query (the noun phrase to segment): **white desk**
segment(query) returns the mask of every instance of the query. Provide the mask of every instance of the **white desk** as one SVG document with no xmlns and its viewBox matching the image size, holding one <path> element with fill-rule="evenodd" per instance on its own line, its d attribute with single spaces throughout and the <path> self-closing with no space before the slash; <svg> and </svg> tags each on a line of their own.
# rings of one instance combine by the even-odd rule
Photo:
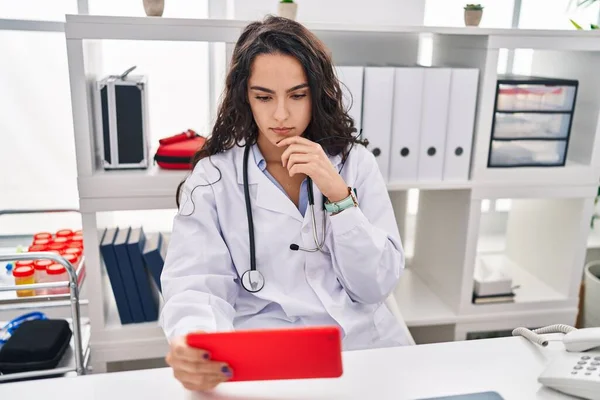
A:
<svg viewBox="0 0 600 400">
<path fill-rule="evenodd" d="M 54 398 L 63 400 L 96 399 L 106 400 L 133 399 L 213 399 L 224 400 L 329 399 L 386 400 L 415 399 L 437 396 L 482 391 L 495 390 L 507 400 L 560 399 L 571 398 L 541 386 L 536 380 L 546 364 L 557 352 L 564 351 L 562 342 L 551 342 L 547 348 L 542 348 L 529 342 L 522 337 L 505 338 L 436 344 L 344 353 L 344 375 L 338 379 L 256 382 L 235 382 L 223 384 L 211 395 L 197 395 L 186 392 L 172 376 L 170 368 L 93 375 L 4 384 L 0 385 L 0 399 L 45 399 Z"/>
</svg>

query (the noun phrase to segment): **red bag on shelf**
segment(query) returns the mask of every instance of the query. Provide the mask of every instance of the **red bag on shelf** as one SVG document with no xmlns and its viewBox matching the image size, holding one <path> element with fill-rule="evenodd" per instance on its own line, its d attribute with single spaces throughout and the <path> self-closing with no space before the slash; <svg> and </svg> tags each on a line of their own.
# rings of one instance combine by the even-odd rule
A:
<svg viewBox="0 0 600 400">
<path fill-rule="evenodd" d="M 200 136 L 194 131 L 190 129 L 188 131 L 159 140 L 159 147 L 154 157 L 154 161 L 158 164 L 160 168 L 181 170 L 188 169 L 192 169 L 192 159 L 195 154 L 204 144 L 206 140 L 204 137 Z"/>
</svg>

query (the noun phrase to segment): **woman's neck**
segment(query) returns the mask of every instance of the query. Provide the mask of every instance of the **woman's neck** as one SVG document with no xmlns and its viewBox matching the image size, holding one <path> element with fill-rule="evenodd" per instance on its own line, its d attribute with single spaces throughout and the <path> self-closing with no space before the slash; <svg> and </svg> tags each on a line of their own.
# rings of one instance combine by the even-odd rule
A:
<svg viewBox="0 0 600 400">
<path fill-rule="evenodd" d="M 281 148 L 274 145 L 263 135 L 259 135 L 257 140 L 257 144 L 262 155 L 267 163 L 277 163 L 277 162 L 281 163 L 281 157 L 286 148 Z"/>
</svg>

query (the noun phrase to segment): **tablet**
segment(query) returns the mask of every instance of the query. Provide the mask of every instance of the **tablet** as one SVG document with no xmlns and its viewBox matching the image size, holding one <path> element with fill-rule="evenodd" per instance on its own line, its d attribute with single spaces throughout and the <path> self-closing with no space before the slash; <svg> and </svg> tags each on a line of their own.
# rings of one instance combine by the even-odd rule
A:
<svg viewBox="0 0 600 400">
<path fill-rule="evenodd" d="M 188 346 L 209 351 L 211 360 L 225 362 L 230 366 L 233 372 L 233 377 L 228 381 L 249 381 L 322 378 L 333 378 L 340 377 L 343 373 L 341 353 L 341 333 L 338 327 L 307 327 L 288 329 L 271 329 L 208 333 L 192 333 L 187 335 Z"/>
<path fill-rule="evenodd" d="M 505 400 L 498 392 L 494 391 L 487 391 L 485 392 L 481 392 L 453 395 L 439 397 L 435 397 L 423 399 L 420 400 Z"/>
</svg>

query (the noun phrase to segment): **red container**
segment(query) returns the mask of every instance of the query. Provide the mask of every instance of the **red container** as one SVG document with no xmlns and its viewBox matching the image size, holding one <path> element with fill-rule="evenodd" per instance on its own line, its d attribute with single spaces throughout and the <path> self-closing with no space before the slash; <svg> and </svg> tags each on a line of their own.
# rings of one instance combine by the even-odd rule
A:
<svg viewBox="0 0 600 400">
<path fill-rule="evenodd" d="M 41 245 L 46 246 L 52 243 L 52 239 L 34 239 L 32 245 Z"/>
<path fill-rule="evenodd" d="M 186 170 L 191 170 L 193 158 L 197 151 L 204 146 L 206 140 L 203 136 L 199 136 L 192 130 L 169 137 L 165 138 L 159 140 L 159 146 L 154 157 L 155 162 L 163 169 Z"/>
<path fill-rule="evenodd" d="M 34 240 L 41 239 L 50 239 L 54 236 L 51 233 L 47 232 L 41 232 L 34 234 Z"/>
<path fill-rule="evenodd" d="M 47 245 L 33 245 L 28 248 L 29 253 L 30 252 L 41 252 L 49 250 Z"/>
<path fill-rule="evenodd" d="M 58 231 L 57 231 L 55 236 L 58 238 L 59 237 L 64 237 L 68 238 L 72 236 L 73 236 L 73 231 L 70 229 L 62 229 Z"/>
</svg>

